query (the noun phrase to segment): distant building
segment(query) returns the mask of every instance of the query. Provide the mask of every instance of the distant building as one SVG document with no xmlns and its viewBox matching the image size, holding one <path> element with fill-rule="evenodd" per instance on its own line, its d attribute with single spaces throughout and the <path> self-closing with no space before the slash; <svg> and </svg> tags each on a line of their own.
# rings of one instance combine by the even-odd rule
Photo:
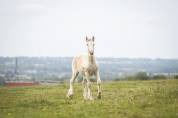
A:
<svg viewBox="0 0 178 118">
<path fill-rule="evenodd" d="M 18 59 L 16 56 L 15 61 L 15 65 L 14 63 L 15 67 L 14 65 L 14 71 L 8 71 L 5 75 L 6 80 L 9 81 L 20 81 L 18 80 L 27 81 L 32 80 L 32 77 L 28 76 L 29 75 L 20 74 L 19 70 Z"/>
<path fill-rule="evenodd" d="M 14 74 L 17 75 L 19 74 L 18 69 L 18 58 L 16 56 L 15 61 L 15 67 L 14 71 L 15 69 Z"/>
</svg>

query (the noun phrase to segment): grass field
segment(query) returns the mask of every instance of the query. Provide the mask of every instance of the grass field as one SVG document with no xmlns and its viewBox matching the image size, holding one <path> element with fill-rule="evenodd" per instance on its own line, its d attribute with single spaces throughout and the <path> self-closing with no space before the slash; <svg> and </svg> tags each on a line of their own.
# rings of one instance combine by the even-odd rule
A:
<svg viewBox="0 0 178 118">
<path fill-rule="evenodd" d="M 82 93 L 82 88 L 81 83 L 75 83 L 75 94 L 73 99 L 66 99 L 66 93 L 68 88 L 68 84 L 66 83 L 55 86 L 44 86 L 44 85 L 25 87 L 0 87 L 0 118 L 178 118 L 178 80 L 172 80 L 165 80 L 135 81 L 128 81 L 106 82 L 102 82 L 102 89 L 103 95 L 101 100 L 97 99 L 93 101 L 87 101 L 83 100 Z M 93 94 L 96 98 L 97 91 L 96 90 L 96 83 L 92 83 L 92 87 Z"/>
</svg>

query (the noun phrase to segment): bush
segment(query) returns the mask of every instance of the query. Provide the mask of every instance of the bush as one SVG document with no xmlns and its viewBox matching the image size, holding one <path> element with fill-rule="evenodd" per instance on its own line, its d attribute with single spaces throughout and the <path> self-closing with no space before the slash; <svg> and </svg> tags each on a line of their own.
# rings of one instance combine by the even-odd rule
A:
<svg viewBox="0 0 178 118">
<path fill-rule="evenodd" d="M 153 79 L 166 79 L 168 78 L 164 75 L 157 75 L 153 76 Z"/>
<path fill-rule="evenodd" d="M 146 74 L 148 73 L 144 72 L 139 72 L 137 73 L 133 74 L 135 75 L 130 75 L 120 78 L 116 78 L 115 81 L 122 80 L 148 80 L 152 78 Z"/>
<path fill-rule="evenodd" d="M 133 75 L 129 76 L 128 76 L 124 79 L 128 80 L 149 80 L 150 78 L 147 74 L 146 72 L 139 72 Z"/>
</svg>

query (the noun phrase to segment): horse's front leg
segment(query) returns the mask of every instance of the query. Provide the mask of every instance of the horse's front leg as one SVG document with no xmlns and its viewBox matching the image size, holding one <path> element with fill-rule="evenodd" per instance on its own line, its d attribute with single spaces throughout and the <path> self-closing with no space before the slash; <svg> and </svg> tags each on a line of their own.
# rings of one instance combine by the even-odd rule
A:
<svg viewBox="0 0 178 118">
<path fill-rule="evenodd" d="M 91 86 L 90 77 L 88 73 L 86 74 L 87 88 L 87 97 L 89 100 L 93 100 L 92 94 L 91 91 Z"/>
<path fill-rule="evenodd" d="M 99 70 L 98 68 L 96 73 L 97 85 L 98 92 L 97 96 L 100 100 L 101 98 L 101 81 L 99 71 Z"/>
<path fill-rule="evenodd" d="M 70 80 L 70 87 L 67 94 L 67 97 L 70 98 L 73 96 L 74 93 L 73 90 L 74 92 L 73 88 L 73 84 L 78 74 L 78 72 L 73 72 L 72 76 Z"/>
<path fill-rule="evenodd" d="M 84 92 L 83 90 L 83 95 L 84 99 L 87 99 L 87 93 L 88 95 L 87 90 L 87 81 L 85 77 L 83 77 L 83 83 L 82 81 Z"/>
</svg>

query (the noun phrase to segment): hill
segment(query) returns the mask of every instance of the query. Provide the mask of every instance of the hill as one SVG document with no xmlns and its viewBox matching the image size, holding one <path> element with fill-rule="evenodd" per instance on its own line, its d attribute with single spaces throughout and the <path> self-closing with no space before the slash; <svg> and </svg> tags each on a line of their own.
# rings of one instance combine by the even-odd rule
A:
<svg viewBox="0 0 178 118">
<path fill-rule="evenodd" d="M 9 57 L 0 57 L 0 74 L 11 80 L 15 74 L 21 75 L 21 76 L 17 78 L 23 78 L 37 80 L 54 80 L 69 79 L 71 75 L 71 66 L 72 58 L 70 57 L 15 57 L 17 58 Z M 178 60 L 176 59 L 161 59 L 133 58 L 134 59 L 126 58 L 97 58 L 98 63 L 100 67 L 100 71 L 102 80 L 114 79 L 120 77 L 125 76 L 123 75 L 133 74 L 137 72 L 142 71 L 146 72 L 150 74 L 167 74 L 165 75 L 174 74 L 178 74 Z"/>
</svg>

